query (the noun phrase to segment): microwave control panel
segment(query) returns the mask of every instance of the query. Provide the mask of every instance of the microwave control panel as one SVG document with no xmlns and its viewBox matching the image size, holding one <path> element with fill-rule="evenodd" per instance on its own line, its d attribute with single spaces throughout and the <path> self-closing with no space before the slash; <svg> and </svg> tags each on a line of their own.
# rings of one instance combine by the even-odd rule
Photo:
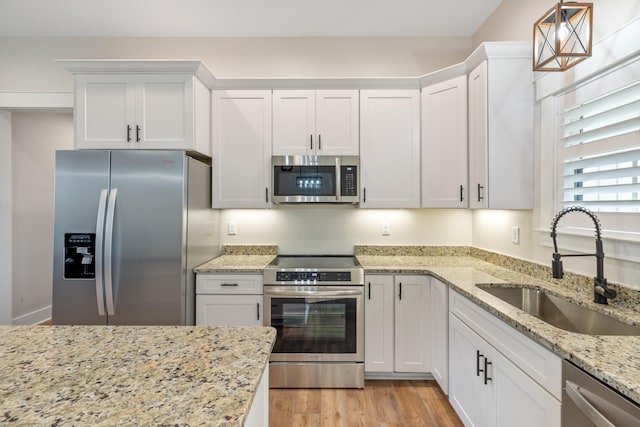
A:
<svg viewBox="0 0 640 427">
<path fill-rule="evenodd" d="M 358 181 L 357 178 L 357 166 L 341 166 L 341 196 L 357 196 Z"/>
</svg>

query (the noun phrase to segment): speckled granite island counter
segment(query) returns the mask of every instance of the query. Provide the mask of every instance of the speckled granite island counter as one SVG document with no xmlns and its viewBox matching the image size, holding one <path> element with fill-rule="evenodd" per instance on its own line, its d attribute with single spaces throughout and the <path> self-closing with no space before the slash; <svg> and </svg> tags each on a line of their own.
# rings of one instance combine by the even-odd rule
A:
<svg viewBox="0 0 640 427">
<path fill-rule="evenodd" d="M 242 426 L 250 409 L 267 363 L 275 337 L 275 330 L 267 327 L 240 328 L 173 326 L 1 326 L 0 331 L 0 423 L 14 423 L 18 425 L 184 425 Z"/>
<path fill-rule="evenodd" d="M 618 287 L 619 300 L 607 306 L 592 303 L 591 279 L 568 274 L 561 280 L 552 279 L 550 268 L 467 247 L 407 247 L 355 246 L 355 253 L 366 274 L 426 274 L 436 277 L 466 297 L 561 357 L 569 360 L 636 402 L 640 402 L 640 336 L 596 336 L 573 333 L 556 328 L 510 305 L 480 289 L 475 285 L 490 283 L 509 283 L 536 286 L 631 324 L 640 325 L 638 293 Z"/>
</svg>

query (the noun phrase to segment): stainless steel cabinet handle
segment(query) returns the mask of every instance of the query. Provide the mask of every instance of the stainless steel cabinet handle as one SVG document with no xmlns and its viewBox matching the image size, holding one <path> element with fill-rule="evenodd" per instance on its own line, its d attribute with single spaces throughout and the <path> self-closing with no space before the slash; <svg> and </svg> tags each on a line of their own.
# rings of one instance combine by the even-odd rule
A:
<svg viewBox="0 0 640 427">
<path fill-rule="evenodd" d="M 260 303 L 257 303 L 257 320 L 260 320 Z"/>
<path fill-rule="evenodd" d="M 131 126 L 129 125 L 127 125 L 127 142 L 131 142 Z"/>
<path fill-rule="evenodd" d="M 368 286 L 368 299 L 371 300 L 371 284 L 369 281 Z"/>
<path fill-rule="evenodd" d="M 321 136 L 319 133 L 318 138 L 318 150 L 322 150 L 321 141 Z"/>
<path fill-rule="evenodd" d="M 141 138 L 140 140 L 140 133 L 141 129 L 139 125 L 136 125 L 136 142 L 140 142 Z"/>
<path fill-rule="evenodd" d="M 400 281 L 399 286 L 399 300 L 403 299 L 402 298 L 402 284 Z"/>
<path fill-rule="evenodd" d="M 614 427 L 616 426 L 612 423 L 588 401 L 580 392 L 580 386 L 568 380 L 566 382 L 566 391 L 568 396 L 588 418 L 598 427 Z"/>
<path fill-rule="evenodd" d="M 265 202 L 268 203 L 269 203 L 269 192 L 268 188 L 265 188 Z"/>
<path fill-rule="evenodd" d="M 224 287 L 235 287 L 239 286 L 238 283 L 221 283 L 221 286 Z"/>
<path fill-rule="evenodd" d="M 107 213 L 105 225 L 105 254 L 104 258 L 105 262 L 105 290 L 107 313 L 109 315 L 115 315 L 114 292 L 112 269 L 113 269 L 112 262 L 113 239 L 115 208 L 117 197 L 117 188 L 112 188 L 110 192 L 107 207 Z"/>
<path fill-rule="evenodd" d="M 313 150 L 313 136 L 311 133 L 310 138 L 310 150 Z"/>
<path fill-rule="evenodd" d="M 103 272 L 103 249 L 104 241 L 105 219 L 108 189 L 102 189 L 100 196 L 96 224 L 95 272 L 96 282 L 96 291 L 98 311 L 98 316 L 104 316 L 105 312 Z"/>
<path fill-rule="evenodd" d="M 478 198 L 477 201 L 479 202 L 483 200 L 484 198 L 485 197 L 481 195 L 482 191 L 484 188 L 484 186 L 483 186 L 478 183 L 477 186 L 477 194 Z"/>
<path fill-rule="evenodd" d="M 363 190 L 363 203 L 366 203 L 366 187 L 364 187 Z"/>
<path fill-rule="evenodd" d="M 463 189 L 464 189 L 463 185 L 460 185 L 460 200 L 461 202 L 464 201 L 463 194 Z"/>
</svg>

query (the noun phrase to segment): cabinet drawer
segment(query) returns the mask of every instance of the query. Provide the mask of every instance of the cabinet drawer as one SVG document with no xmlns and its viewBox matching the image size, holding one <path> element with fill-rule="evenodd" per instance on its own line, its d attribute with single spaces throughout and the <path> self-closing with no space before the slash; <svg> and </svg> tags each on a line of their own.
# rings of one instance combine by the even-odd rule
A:
<svg viewBox="0 0 640 427">
<path fill-rule="evenodd" d="M 491 314 L 473 302 L 454 291 L 450 293 L 449 306 L 450 313 L 457 317 L 496 348 L 501 353 L 560 401 L 561 398 L 561 358 Z"/>
<path fill-rule="evenodd" d="M 196 294 L 263 294 L 263 279 L 262 275 L 250 274 L 197 274 L 196 279 Z"/>
</svg>

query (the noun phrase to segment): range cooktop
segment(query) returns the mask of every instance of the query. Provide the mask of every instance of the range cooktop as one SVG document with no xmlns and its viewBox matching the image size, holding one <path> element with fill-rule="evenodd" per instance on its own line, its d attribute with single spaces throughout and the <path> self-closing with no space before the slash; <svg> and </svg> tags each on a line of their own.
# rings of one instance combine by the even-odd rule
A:
<svg viewBox="0 0 640 427">
<path fill-rule="evenodd" d="M 354 256 L 291 256 L 283 255 L 273 260 L 264 270 L 264 285 L 312 284 L 333 285 L 364 285 L 364 273 L 363 269 Z"/>
</svg>

